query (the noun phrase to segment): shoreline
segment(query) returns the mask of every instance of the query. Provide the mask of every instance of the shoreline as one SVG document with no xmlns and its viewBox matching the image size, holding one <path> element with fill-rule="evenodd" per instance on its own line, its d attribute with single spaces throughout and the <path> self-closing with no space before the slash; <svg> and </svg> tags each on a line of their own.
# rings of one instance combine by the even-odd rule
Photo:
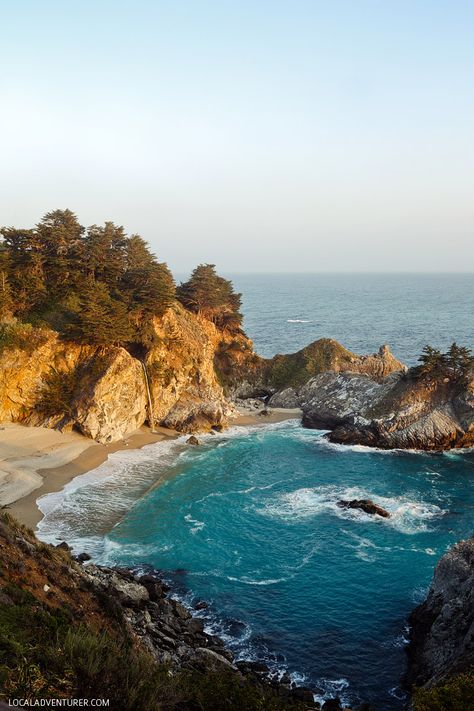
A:
<svg viewBox="0 0 474 711">
<path fill-rule="evenodd" d="M 95 469 L 108 459 L 109 455 L 118 451 L 141 448 L 148 445 L 182 436 L 180 432 L 158 426 L 154 432 L 144 426 L 120 441 L 109 444 L 100 444 L 76 433 L 63 433 L 43 427 L 29 427 L 16 423 L 0 425 L 0 506 L 6 506 L 11 514 L 21 523 L 34 531 L 43 517 L 36 500 L 47 494 L 60 491 L 75 478 Z M 230 422 L 228 426 L 261 426 L 295 418 L 300 414 L 299 410 L 272 409 L 267 416 L 242 408 L 238 417 Z"/>
</svg>

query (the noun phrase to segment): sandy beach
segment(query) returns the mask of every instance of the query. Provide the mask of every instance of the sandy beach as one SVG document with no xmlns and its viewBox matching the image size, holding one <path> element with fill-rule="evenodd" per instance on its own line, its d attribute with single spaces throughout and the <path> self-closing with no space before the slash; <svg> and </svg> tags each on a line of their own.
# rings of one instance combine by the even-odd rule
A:
<svg viewBox="0 0 474 711">
<path fill-rule="evenodd" d="M 122 440 L 108 445 L 100 444 L 76 433 L 64 433 L 41 427 L 26 427 L 19 424 L 3 424 L 0 433 L 0 506 L 8 505 L 9 511 L 22 523 L 34 530 L 42 515 L 36 504 L 37 499 L 46 494 L 60 490 L 73 478 L 97 467 L 105 461 L 111 453 L 124 449 L 139 448 L 170 437 L 175 437 L 180 433 L 162 428 L 157 428 L 156 433 L 144 427 L 130 434 Z"/>
<path fill-rule="evenodd" d="M 14 423 L 5 423 L 0 426 L 0 506 L 8 506 L 9 511 L 21 522 L 34 530 L 43 516 L 36 503 L 38 499 L 46 494 L 60 490 L 74 478 L 99 466 L 114 452 L 125 449 L 135 449 L 179 435 L 176 431 L 158 427 L 154 433 L 148 427 L 143 427 L 117 442 L 106 445 L 95 442 L 77 433 L 64 433 L 41 427 L 28 427 Z M 229 423 L 232 426 L 256 426 L 274 423 L 300 416 L 300 410 L 273 409 L 266 415 L 241 408 L 239 417 Z"/>
</svg>

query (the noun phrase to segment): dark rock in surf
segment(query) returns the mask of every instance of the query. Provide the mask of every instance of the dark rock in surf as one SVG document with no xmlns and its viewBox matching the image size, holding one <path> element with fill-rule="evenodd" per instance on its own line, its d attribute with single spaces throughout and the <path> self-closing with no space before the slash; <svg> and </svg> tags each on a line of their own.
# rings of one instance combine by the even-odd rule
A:
<svg viewBox="0 0 474 711">
<path fill-rule="evenodd" d="M 312 703 L 314 700 L 314 693 L 310 688 L 306 687 L 296 687 L 291 690 L 291 697 L 298 701 Z"/>
<path fill-rule="evenodd" d="M 186 444 L 192 445 L 194 446 L 198 446 L 200 445 L 200 441 L 199 440 L 196 436 L 192 435 L 186 440 Z"/>
<path fill-rule="evenodd" d="M 322 711 L 343 711 L 343 708 L 340 701 L 339 697 L 336 697 L 336 698 L 325 701 L 322 707 Z"/>
<path fill-rule="evenodd" d="M 390 518 L 391 514 L 386 510 L 379 506 L 369 499 L 365 499 L 359 500 L 355 499 L 349 501 L 341 500 L 336 503 L 340 508 L 351 509 L 359 509 L 370 515 L 377 515 L 386 518 Z"/>
</svg>

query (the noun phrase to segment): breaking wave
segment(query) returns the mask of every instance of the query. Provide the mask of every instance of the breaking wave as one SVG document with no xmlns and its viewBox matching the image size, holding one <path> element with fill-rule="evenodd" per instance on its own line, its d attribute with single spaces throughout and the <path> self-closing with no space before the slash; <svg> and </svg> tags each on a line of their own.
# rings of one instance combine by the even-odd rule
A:
<svg viewBox="0 0 474 711">
<path fill-rule="evenodd" d="M 372 522 L 376 525 L 385 525 L 393 527 L 404 534 L 412 534 L 428 530 L 429 522 L 444 514 L 443 510 L 435 504 L 431 504 L 421 501 L 408 500 L 404 495 L 393 497 L 386 497 L 377 495 L 357 487 L 340 487 L 333 485 L 325 485 L 312 488 L 301 488 L 294 491 L 281 494 L 264 505 L 258 512 L 263 515 L 281 519 L 290 523 L 327 513 L 334 515 L 341 519 L 357 522 Z M 390 518 L 385 518 L 368 514 L 358 509 L 348 509 L 338 506 L 339 501 L 352 499 L 371 499 L 390 513 Z"/>
</svg>

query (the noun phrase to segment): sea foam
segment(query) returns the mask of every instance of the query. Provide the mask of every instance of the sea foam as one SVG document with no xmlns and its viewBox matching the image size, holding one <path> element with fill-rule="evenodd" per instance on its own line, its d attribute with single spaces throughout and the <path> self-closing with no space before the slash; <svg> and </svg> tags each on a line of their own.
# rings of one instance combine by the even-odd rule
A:
<svg viewBox="0 0 474 711">
<path fill-rule="evenodd" d="M 258 513 L 290 523 L 297 523 L 300 519 L 305 519 L 326 513 L 355 522 L 372 522 L 376 525 L 384 525 L 391 526 L 403 533 L 410 534 L 417 533 L 428 529 L 429 521 L 443 514 L 443 510 L 436 505 L 420 501 L 407 500 L 404 496 L 391 497 L 381 496 L 357 487 L 341 487 L 334 485 L 325 485 L 311 488 L 301 488 L 294 491 L 281 494 L 270 500 L 262 507 L 258 509 Z M 358 509 L 346 509 L 338 506 L 339 500 L 370 499 L 387 510 L 391 514 L 390 518 L 370 515 Z"/>
</svg>

